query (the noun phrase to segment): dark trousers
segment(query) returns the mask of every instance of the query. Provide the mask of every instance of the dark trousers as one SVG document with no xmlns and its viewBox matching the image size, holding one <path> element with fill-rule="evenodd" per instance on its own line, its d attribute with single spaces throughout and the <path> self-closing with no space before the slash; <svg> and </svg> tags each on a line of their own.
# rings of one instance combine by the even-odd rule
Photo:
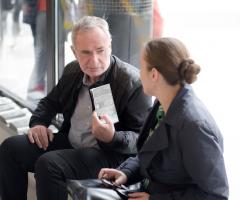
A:
<svg viewBox="0 0 240 200">
<path fill-rule="evenodd" d="M 38 148 L 37 145 L 30 143 L 26 135 L 10 137 L 3 142 L 0 147 L 0 188 L 1 200 L 27 200 L 27 185 L 28 183 L 27 172 L 34 172 L 35 174 L 37 195 L 38 200 L 67 200 L 66 179 L 81 179 L 96 178 L 100 169 L 104 167 L 117 167 L 120 163 L 126 159 L 126 156 L 121 154 L 101 150 L 93 148 L 73 149 L 69 143 L 67 137 L 63 134 L 55 134 L 54 140 L 50 144 L 50 145 L 46 151 Z"/>
</svg>

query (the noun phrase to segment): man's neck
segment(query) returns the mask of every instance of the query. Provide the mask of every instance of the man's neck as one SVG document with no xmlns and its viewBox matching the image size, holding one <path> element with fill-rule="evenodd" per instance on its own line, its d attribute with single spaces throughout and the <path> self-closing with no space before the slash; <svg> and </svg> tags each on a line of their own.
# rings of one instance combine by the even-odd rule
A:
<svg viewBox="0 0 240 200">
<path fill-rule="evenodd" d="M 88 85 L 92 85 L 96 83 L 99 79 L 100 81 L 100 77 L 102 76 L 94 77 L 90 77 L 86 75 L 86 82 Z"/>
</svg>

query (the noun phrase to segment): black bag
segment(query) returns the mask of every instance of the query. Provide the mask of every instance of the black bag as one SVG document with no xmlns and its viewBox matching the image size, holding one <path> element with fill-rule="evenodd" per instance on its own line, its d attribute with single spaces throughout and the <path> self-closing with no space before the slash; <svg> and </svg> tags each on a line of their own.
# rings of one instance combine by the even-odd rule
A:
<svg viewBox="0 0 240 200">
<path fill-rule="evenodd" d="M 131 192 L 141 191 L 140 190 L 140 183 L 135 184 L 128 187 L 124 186 L 115 186 L 111 184 L 109 184 L 99 179 L 89 179 L 85 180 L 68 180 L 67 183 L 67 189 L 69 194 L 73 200 L 123 200 L 127 199 L 127 194 Z"/>
<path fill-rule="evenodd" d="M 117 194 L 117 192 L 104 186 L 101 181 L 102 180 L 96 179 L 91 179 L 87 180 L 68 180 L 67 183 L 67 189 L 69 194 L 73 200 L 119 200 L 123 199 Z"/>
<path fill-rule="evenodd" d="M 1 0 L 2 5 L 2 9 L 5 10 L 11 10 L 14 6 L 14 2 L 11 0 Z"/>
</svg>

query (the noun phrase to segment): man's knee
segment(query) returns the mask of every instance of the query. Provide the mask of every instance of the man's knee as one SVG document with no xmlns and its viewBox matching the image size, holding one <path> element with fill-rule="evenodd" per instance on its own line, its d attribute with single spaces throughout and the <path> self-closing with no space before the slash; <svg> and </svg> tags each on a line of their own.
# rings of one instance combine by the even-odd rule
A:
<svg viewBox="0 0 240 200">
<path fill-rule="evenodd" d="M 22 146 L 29 142 L 26 135 L 16 135 L 18 136 L 14 136 L 7 138 L 2 142 L 1 147 L 4 149 L 9 149 L 22 148 Z"/>
<path fill-rule="evenodd" d="M 15 146 L 16 142 L 14 137 L 10 137 L 6 139 L 5 139 L 0 146 L 0 158 L 2 159 L 4 155 L 8 155 L 9 157 L 10 150 L 14 149 L 16 145 Z"/>
<path fill-rule="evenodd" d="M 0 146 L 0 154 L 1 160 L 3 156 L 17 157 L 21 157 L 22 151 L 24 154 L 25 144 L 28 143 L 27 137 L 22 135 L 17 135 L 19 136 L 13 136 L 8 138 L 4 140 Z"/>
<path fill-rule="evenodd" d="M 55 172 L 59 171 L 57 163 L 55 162 L 57 159 L 55 153 L 56 152 L 48 152 L 40 156 L 37 160 L 35 164 L 35 176 L 36 178 L 40 176 L 48 174 L 48 175 Z"/>
</svg>

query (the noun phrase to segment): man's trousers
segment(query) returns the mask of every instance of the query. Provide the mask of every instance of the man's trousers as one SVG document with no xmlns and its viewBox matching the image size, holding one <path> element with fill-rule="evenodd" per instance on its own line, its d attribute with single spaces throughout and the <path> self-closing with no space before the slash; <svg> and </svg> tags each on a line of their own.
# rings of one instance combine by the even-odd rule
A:
<svg viewBox="0 0 240 200">
<path fill-rule="evenodd" d="M 67 200 L 66 179 L 83 179 L 96 178 L 101 168 L 106 167 L 114 168 L 121 164 L 127 157 L 124 155 L 118 153 L 101 150 L 95 148 L 73 149 L 68 140 L 67 135 L 63 134 L 55 134 L 54 140 L 50 144 L 46 151 L 38 148 L 36 144 L 31 144 L 26 135 L 14 136 L 6 139 L 0 146 L 0 188 L 1 200 L 27 200 L 27 192 L 28 178 L 27 173 L 31 172 L 35 173 L 37 196 L 38 200 Z"/>
</svg>

